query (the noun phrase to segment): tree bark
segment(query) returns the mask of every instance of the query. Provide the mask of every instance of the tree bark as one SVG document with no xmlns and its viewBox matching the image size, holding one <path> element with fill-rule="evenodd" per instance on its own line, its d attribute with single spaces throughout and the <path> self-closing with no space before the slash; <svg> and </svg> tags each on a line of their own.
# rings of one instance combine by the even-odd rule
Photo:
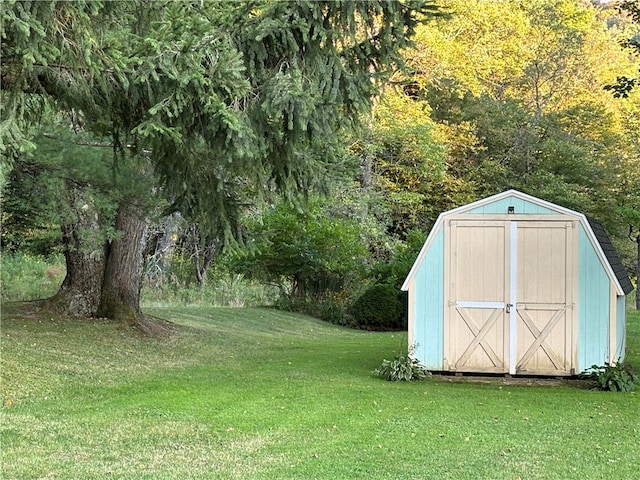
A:
<svg viewBox="0 0 640 480">
<path fill-rule="evenodd" d="M 304 300 L 306 297 L 305 279 L 303 273 L 294 273 L 292 280 L 292 287 L 291 298 L 295 300 Z"/>
<path fill-rule="evenodd" d="M 132 325 L 139 325 L 143 319 L 140 304 L 140 294 L 142 283 L 144 260 L 143 254 L 145 247 L 148 228 L 148 220 L 142 207 L 130 201 L 125 200 L 119 205 L 115 226 L 120 235 L 111 242 L 105 270 L 98 315 L 116 320 L 124 321 Z"/>
<path fill-rule="evenodd" d="M 192 259 L 193 257 L 195 276 L 199 287 L 203 287 L 206 282 L 207 272 L 217 253 L 220 247 L 220 241 L 214 237 L 202 233 L 196 224 L 192 224 L 189 228 L 189 236 L 191 241 Z"/>
<path fill-rule="evenodd" d="M 636 238 L 636 310 L 640 310 L 640 232 Z"/>
<path fill-rule="evenodd" d="M 147 242 L 146 249 L 144 253 L 145 259 L 145 280 L 156 287 L 161 287 L 167 278 L 166 271 L 166 257 L 171 256 L 176 248 L 176 243 L 182 222 L 182 218 L 180 214 L 176 212 L 166 217 L 162 223 L 150 228 L 147 234 Z"/>
<path fill-rule="evenodd" d="M 60 288 L 54 297 L 50 298 L 47 302 L 56 310 L 71 316 L 82 317 L 93 317 L 96 313 L 100 302 L 101 292 L 101 287 L 105 264 L 104 252 L 83 252 L 75 230 L 76 225 L 65 225 L 63 229 L 63 237 L 67 247 L 64 253 L 66 268 L 66 275 Z"/>
<path fill-rule="evenodd" d="M 148 219 L 143 208 L 134 202 L 124 201 L 119 205 L 115 225 L 118 235 L 107 247 L 88 249 L 92 242 L 86 232 L 93 233 L 98 239 L 99 218 L 89 202 L 75 201 L 74 206 L 78 204 L 76 222 L 63 226 L 63 238 L 66 246 L 65 255 L 67 273 L 61 287 L 55 296 L 46 301 L 46 305 L 65 315 L 88 317 L 104 317 L 129 324 L 147 333 L 166 335 L 172 330 L 168 325 L 142 314 L 140 302 L 144 263 L 144 254 L 148 230 Z M 77 199 L 87 199 L 76 190 L 72 190 Z"/>
<path fill-rule="evenodd" d="M 78 317 L 90 317 L 96 314 L 100 301 L 102 283 L 105 265 L 105 247 L 103 243 L 95 240 L 100 238 L 99 232 L 100 226 L 99 216 L 92 201 L 87 194 L 75 186 L 68 184 L 67 189 L 71 206 L 75 215 L 75 221 L 62 226 L 63 241 L 65 246 L 64 252 L 66 268 L 66 275 L 60 288 L 56 294 L 45 302 L 49 307 L 63 314 Z"/>
</svg>

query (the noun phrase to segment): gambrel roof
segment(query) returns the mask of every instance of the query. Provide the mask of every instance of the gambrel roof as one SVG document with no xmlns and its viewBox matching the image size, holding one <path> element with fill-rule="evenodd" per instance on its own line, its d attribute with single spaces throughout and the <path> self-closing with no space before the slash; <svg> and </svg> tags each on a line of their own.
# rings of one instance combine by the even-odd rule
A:
<svg viewBox="0 0 640 480">
<path fill-rule="evenodd" d="M 591 229 L 597 240 L 623 291 L 625 295 L 634 290 L 634 288 L 629 278 L 625 268 L 622 264 L 617 253 L 614 248 L 604 228 L 600 222 L 590 217 L 586 217 Z"/>
<path fill-rule="evenodd" d="M 623 296 L 631 292 L 634 288 L 613 246 L 602 225 L 597 221 L 583 214 L 515 190 L 510 190 L 464 205 L 440 214 L 433 227 L 401 289 L 408 290 L 410 281 L 416 274 L 435 236 L 442 226 L 446 218 L 454 215 L 466 213 L 496 213 L 494 207 L 499 204 L 501 209 L 504 204 L 516 200 L 520 203 L 527 213 L 526 209 L 532 207 L 538 209 L 536 213 L 558 213 L 572 216 L 580 221 L 602 264 L 616 289 L 617 295 Z M 507 213 L 506 208 L 499 211 Z"/>
</svg>

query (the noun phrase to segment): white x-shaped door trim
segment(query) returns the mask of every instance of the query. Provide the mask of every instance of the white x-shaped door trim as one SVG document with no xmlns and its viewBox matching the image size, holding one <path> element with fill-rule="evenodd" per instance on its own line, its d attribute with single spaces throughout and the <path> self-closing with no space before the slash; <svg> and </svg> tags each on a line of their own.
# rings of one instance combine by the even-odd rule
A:
<svg viewBox="0 0 640 480">
<path fill-rule="evenodd" d="M 463 367 L 479 345 L 490 359 L 495 367 L 501 367 L 505 364 L 485 338 L 487 334 L 503 313 L 504 303 L 500 302 L 467 302 L 461 301 L 456 303 L 456 310 L 474 336 L 473 340 L 469 344 L 456 363 L 456 368 Z M 473 308 L 482 309 L 492 309 L 494 310 L 489 317 L 483 324 L 480 329 L 470 315 L 469 309 Z"/>
<path fill-rule="evenodd" d="M 517 370 L 523 370 L 526 365 L 540 347 L 546 354 L 557 370 L 564 370 L 565 366 L 563 361 L 546 341 L 546 339 L 558 322 L 565 314 L 565 309 L 555 311 L 542 330 L 538 329 L 533 320 L 526 311 L 522 309 L 518 309 L 518 315 L 534 337 L 534 340 L 518 362 Z"/>
</svg>

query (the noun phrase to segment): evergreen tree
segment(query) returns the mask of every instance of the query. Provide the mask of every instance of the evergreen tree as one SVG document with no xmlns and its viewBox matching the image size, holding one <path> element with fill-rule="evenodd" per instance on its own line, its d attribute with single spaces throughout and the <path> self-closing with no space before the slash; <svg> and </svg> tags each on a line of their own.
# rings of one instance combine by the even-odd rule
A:
<svg viewBox="0 0 640 480">
<path fill-rule="evenodd" d="M 93 314 L 139 322 L 143 319 L 139 305 L 143 249 L 152 196 L 160 193 L 170 202 L 167 211 L 179 210 L 205 228 L 221 231 L 232 239 L 237 209 L 234 192 L 239 184 L 256 192 L 280 190 L 290 197 L 321 185 L 326 166 L 333 162 L 332 145 L 340 128 L 351 124 L 368 108 L 382 81 L 402 63 L 399 52 L 408 45 L 421 18 L 435 11 L 428 1 L 393 2 L 379 1 L 276 2 L 267 0 L 250 2 L 137 1 L 133 2 L 2 2 L 2 81 L 3 119 L 0 129 L 4 162 L 10 162 L 34 147 L 29 129 L 39 119 L 33 106 L 49 100 L 59 109 L 75 114 L 77 127 L 108 138 L 113 143 L 112 171 L 128 171 L 127 181 L 141 188 L 122 189 L 113 226 L 118 232 L 106 245 L 103 275 L 83 268 L 67 254 L 67 287 L 71 290 L 100 276 L 100 296 Z M 68 299 L 57 303 L 64 311 L 72 308 Z M 150 186 L 143 180 L 156 179 Z"/>
</svg>

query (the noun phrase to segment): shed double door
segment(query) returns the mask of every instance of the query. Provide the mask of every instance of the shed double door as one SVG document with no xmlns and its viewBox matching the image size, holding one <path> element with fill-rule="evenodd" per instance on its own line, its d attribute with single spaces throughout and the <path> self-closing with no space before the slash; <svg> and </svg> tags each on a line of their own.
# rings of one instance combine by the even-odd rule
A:
<svg viewBox="0 0 640 480">
<path fill-rule="evenodd" d="M 576 274 L 576 261 L 573 254 L 577 233 L 573 221 L 501 221 L 451 220 L 448 225 L 448 267 L 445 274 L 447 305 L 444 334 L 444 367 L 451 371 L 546 375 L 573 375 L 575 333 L 573 309 L 574 285 Z"/>
</svg>

